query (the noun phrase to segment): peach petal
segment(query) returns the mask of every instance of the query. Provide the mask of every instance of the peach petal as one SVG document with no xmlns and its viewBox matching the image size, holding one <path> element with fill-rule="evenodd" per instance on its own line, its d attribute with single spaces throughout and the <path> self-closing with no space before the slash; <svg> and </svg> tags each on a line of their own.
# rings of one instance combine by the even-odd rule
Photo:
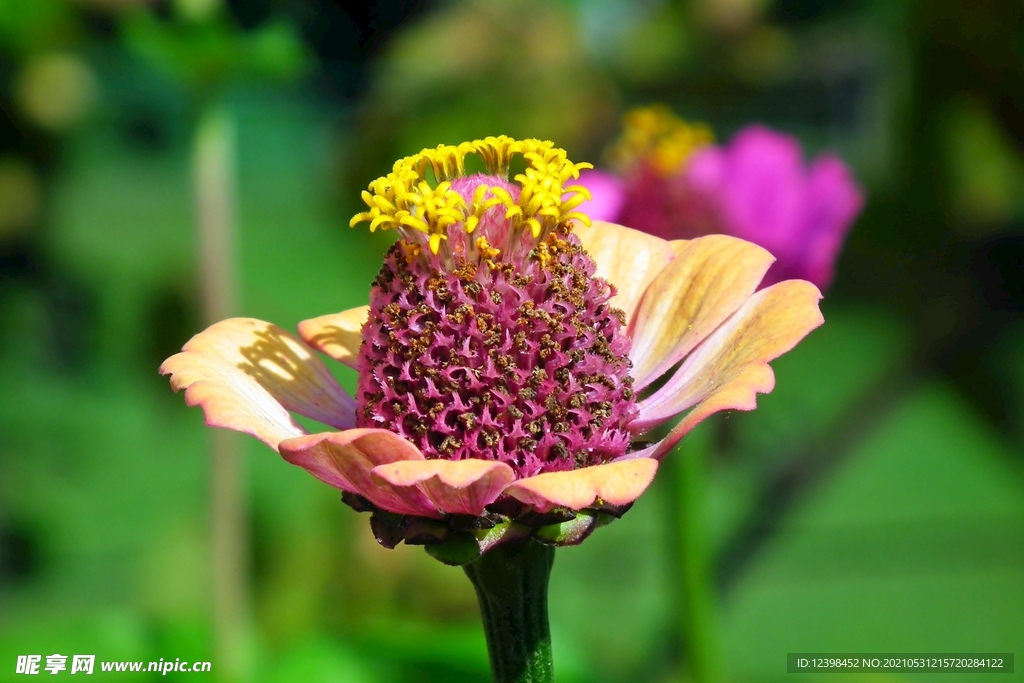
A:
<svg viewBox="0 0 1024 683">
<path fill-rule="evenodd" d="M 279 441 L 307 433 L 288 412 L 295 412 L 335 427 L 346 428 L 354 425 L 355 402 L 341 388 L 319 358 L 297 337 L 270 323 L 254 319 L 236 318 L 218 322 L 190 339 L 179 353 L 165 360 L 158 372 L 171 375 L 171 385 L 175 391 L 185 390 L 186 403 L 191 406 L 199 405 L 203 408 L 208 425 L 227 428 L 253 435 L 276 449 Z"/>
<path fill-rule="evenodd" d="M 328 485 L 363 496 L 379 508 L 395 513 L 437 518 L 442 515 L 422 492 L 415 488 L 394 486 L 371 475 L 373 470 L 380 466 L 402 461 L 423 461 L 424 457 L 417 447 L 394 433 L 380 429 L 352 429 L 344 431 L 316 434 L 288 439 L 280 442 L 279 451 L 285 460 L 306 470 Z"/>
<path fill-rule="evenodd" d="M 643 389 L 678 362 L 734 312 L 751 296 L 774 259 L 770 253 L 757 245 L 725 235 L 709 235 L 680 246 L 680 253 L 650 284 L 641 300 L 632 334 L 631 360 L 634 364 L 633 374 L 637 389 Z"/>
<path fill-rule="evenodd" d="M 775 285 L 759 292 L 706 340 L 681 366 L 674 376 L 653 395 L 641 403 L 637 425 L 640 430 L 654 425 L 692 406 L 696 406 L 672 431 L 658 447 L 654 457 L 663 456 L 694 426 L 711 414 L 726 409 L 751 410 L 756 406 L 756 393 L 768 393 L 774 388 L 774 375 L 768 363 L 794 347 L 801 339 L 824 322 L 818 306 L 821 295 L 818 289 L 808 281 L 790 280 Z"/>
<path fill-rule="evenodd" d="M 379 466 L 373 470 L 373 475 L 382 481 L 397 487 L 417 487 L 443 513 L 483 516 L 485 506 L 493 502 L 515 478 L 512 469 L 504 463 L 484 460 L 463 460 L 459 461 L 431 460 L 419 461 L 407 460 Z"/>
<path fill-rule="evenodd" d="M 673 251 L 675 256 L 678 257 L 692 240 L 676 239 L 678 240 L 671 240 L 669 243 Z"/>
<path fill-rule="evenodd" d="M 650 443 L 640 449 L 629 452 L 613 460 L 613 462 L 617 462 L 636 459 L 647 458 L 652 458 L 660 445 L 660 441 Z"/>
<path fill-rule="evenodd" d="M 592 506 L 599 499 L 613 506 L 625 505 L 637 499 L 652 481 L 659 463 L 649 457 L 618 461 L 571 471 L 546 473 L 520 480 L 505 489 L 505 493 L 524 503 L 531 505 L 539 512 L 546 512 L 556 507 L 565 507 L 576 510 Z"/>
<path fill-rule="evenodd" d="M 362 327 L 368 318 L 369 306 L 365 305 L 342 312 L 323 316 L 300 322 L 298 326 L 299 335 L 309 345 L 350 367 L 355 368 L 362 339 Z"/>
<path fill-rule="evenodd" d="M 611 300 L 612 305 L 622 309 L 626 314 L 627 321 L 630 325 L 642 296 L 651 281 L 676 257 L 672 244 L 660 238 L 612 223 L 594 221 L 591 227 L 579 226 L 574 231 L 584 248 L 597 264 L 597 275 L 616 287 L 618 293 Z"/>
</svg>

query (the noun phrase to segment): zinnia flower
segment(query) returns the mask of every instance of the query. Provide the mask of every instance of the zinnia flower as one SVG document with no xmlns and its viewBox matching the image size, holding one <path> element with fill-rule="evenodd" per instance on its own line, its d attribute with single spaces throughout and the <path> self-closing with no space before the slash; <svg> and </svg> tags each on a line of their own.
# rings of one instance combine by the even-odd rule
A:
<svg viewBox="0 0 1024 683">
<path fill-rule="evenodd" d="M 250 433 L 324 482 L 343 491 L 343 500 L 358 510 L 373 512 L 370 522 L 381 544 L 423 543 L 444 561 L 463 564 L 503 541 L 531 536 L 551 545 L 577 544 L 597 526 L 622 514 L 650 484 L 660 460 L 696 423 L 723 409 L 753 410 L 757 393 L 771 391 L 775 379 L 767 362 L 788 350 L 821 322 L 818 288 L 805 281 L 787 281 L 756 291 L 774 257 L 757 245 L 724 235 L 669 241 L 614 224 L 590 221 L 576 209 L 587 197 L 585 189 L 566 185 L 582 168 L 549 142 L 498 137 L 428 150 L 398 161 L 390 174 L 371 183 L 363 198 L 369 208 L 352 221 L 399 232 L 369 292 L 369 305 L 301 322 L 297 336 L 265 321 L 241 318 L 222 321 L 199 333 L 160 367 L 190 405 L 201 405 L 209 425 Z M 354 399 L 340 388 L 316 351 L 356 369 L 359 379 Z M 294 411 L 333 429 L 311 435 L 290 415 Z M 652 429 L 682 414 L 682 420 L 659 441 L 644 441 Z M 509 165 L 525 161 L 525 169 L 509 181 Z M 469 173 L 467 162 L 485 167 L 486 174 Z"/>
<path fill-rule="evenodd" d="M 617 175 L 595 170 L 584 173 L 579 182 L 590 189 L 594 199 L 583 208 L 594 218 L 613 221 L 668 239 L 689 238 L 718 233 L 736 236 L 767 248 L 778 260 L 766 277 L 766 284 L 790 278 L 806 279 L 823 288 L 829 285 L 843 240 L 863 205 L 863 197 L 846 165 L 834 154 L 822 153 L 806 168 L 798 140 L 759 125 L 745 128 L 725 147 L 712 146 L 710 133 L 705 127 L 686 124 L 661 106 L 635 110 L 626 115 L 623 137 L 612 149 L 611 160 Z"/>
</svg>

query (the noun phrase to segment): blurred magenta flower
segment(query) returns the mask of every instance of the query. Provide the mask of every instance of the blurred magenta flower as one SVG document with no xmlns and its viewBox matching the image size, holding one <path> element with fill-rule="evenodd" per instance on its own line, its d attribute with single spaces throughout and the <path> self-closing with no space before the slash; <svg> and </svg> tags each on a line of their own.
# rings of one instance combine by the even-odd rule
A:
<svg viewBox="0 0 1024 683">
<path fill-rule="evenodd" d="M 690 147 L 677 166 L 667 169 L 644 148 L 617 164 L 618 175 L 589 170 L 579 180 L 594 194 L 594 204 L 582 207 L 597 218 L 614 221 L 667 239 L 687 238 L 716 233 L 732 235 L 762 245 L 778 259 L 766 277 L 766 284 L 793 278 L 806 279 L 823 288 L 829 285 L 844 238 L 863 205 L 863 197 L 846 165 L 836 156 L 825 152 L 806 167 L 798 140 L 759 125 L 742 129 L 727 146 Z M 662 109 L 655 109 L 664 129 L 690 127 Z M 626 130 L 635 125 L 635 114 L 626 118 Z"/>
<path fill-rule="evenodd" d="M 160 367 L 190 405 L 201 405 L 209 425 L 250 433 L 322 481 L 345 492 L 344 501 L 367 512 L 379 542 L 390 547 L 401 541 L 441 546 L 460 538 L 460 555 L 441 558 L 454 564 L 468 562 L 502 541 L 532 536 L 555 546 L 578 543 L 595 527 L 621 514 L 650 485 L 662 457 L 702 419 L 724 409 L 753 410 L 756 394 L 771 391 L 775 380 L 768 364 L 821 323 L 816 286 L 795 279 L 756 291 L 773 258 L 764 248 L 725 234 L 669 241 L 610 223 L 593 223 L 577 210 L 587 191 L 567 184 L 581 169 L 550 143 L 501 137 L 427 150 L 396 162 L 393 172 L 371 183 L 363 198 L 369 208 L 352 220 L 399 232 L 368 295 L 370 305 L 302 322 L 296 336 L 265 321 L 239 318 L 222 321 L 198 334 Z M 315 350 L 356 369 L 359 376 L 355 398 L 344 393 Z M 686 413 L 666 437 L 647 444 L 643 439 L 655 426 Z M 311 435 L 292 416 L 294 411 L 333 429 Z M 466 175 L 466 156 L 481 158 L 488 174 Z M 512 157 L 524 156 L 528 168 L 508 181 Z"/>
</svg>

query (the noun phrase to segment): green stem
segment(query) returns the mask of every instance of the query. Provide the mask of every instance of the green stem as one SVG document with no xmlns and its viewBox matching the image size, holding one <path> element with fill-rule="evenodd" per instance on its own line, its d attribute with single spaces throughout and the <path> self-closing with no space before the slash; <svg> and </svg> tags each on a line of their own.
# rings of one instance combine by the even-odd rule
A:
<svg viewBox="0 0 1024 683">
<path fill-rule="evenodd" d="M 211 568 L 214 651 L 218 664 L 218 680 L 231 682 L 249 679 L 247 649 L 249 616 L 247 555 L 249 548 L 243 471 L 238 434 L 224 430 L 213 430 L 210 447 L 211 543 Z M 236 215 L 235 173 L 236 157 L 235 134 L 232 117 L 224 107 L 209 102 L 203 109 L 196 129 L 192 152 L 192 166 L 198 233 L 203 318 L 208 325 L 237 314 L 235 253 Z"/>
<path fill-rule="evenodd" d="M 494 683 L 553 683 L 554 677 L 547 600 L 548 583 L 554 559 L 554 548 L 529 540 L 524 543 L 500 545 L 463 568 L 476 589 L 487 642 Z"/>
<path fill-rule="evenodd" d="M 203 317 L 209 325 L 238 313 L 235 258 L 237 221 L 235 164 L 236 166 L 236 146 L 234 122 L 227 108 L 209 103 L 202 111 L 195 131 L 192 166 L 199 244 L 199 259 Z"/>
<path fill-rule="evenodd" d="M 711 449 L 710 434 L 706 429 L 693 432 L 672 460 L 675 477 L 676 516 L 678 533 L 678 567 L 681 588 L 680 635 L 691 678 L 696 683 L 716 683 L 722 679 L 721 662 L 717 637 L 716 601 L 712 581 L 712 558 L 709 546 L 706 520 L 709 458 Z"/>
</svg>

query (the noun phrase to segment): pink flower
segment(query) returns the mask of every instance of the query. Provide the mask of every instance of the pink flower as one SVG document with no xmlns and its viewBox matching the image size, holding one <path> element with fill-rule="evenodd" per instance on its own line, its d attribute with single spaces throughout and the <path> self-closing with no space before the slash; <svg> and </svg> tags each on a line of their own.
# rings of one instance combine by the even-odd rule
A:
<svg viewBox="0 0 1024 683">
<path fill-rule="evenodd" d="M 765 279 L 768 284 L 791 278 L 806 279 L 823 288 L 829 285 L 844 238 L 863 205 L 863 197 L 845 164 L 833 154 L 821 154 L 806 168 L 799 143 L 793 138 L 758 125 L 745 128 L 725 147 L 705 146 L 685 155 L 678 166 L 666 172 L 646 159 L 642 150 L 621 170 L 621 180 L 600 171 L 585 172 L 580 180 L 600 202 L 595 217 L 614 221 L 666 238 L 687 238 L 716 233 L 733 235 L 767 248 L 778 260 Z"/>
<path fill-rule="evenodd" d="M 845 164 L 835 154 L 822 154 L 805 168 L 800 144 L 793 138 L 759 126 L 752 126 L 741 131 L 726 148 L 713 147 L 697 152 L 686 169 L 686 176 L 695 191 L 711 197 L 721 212 L 728 234 L 752 241 L 766 248 L 778 258 L 778 264 L 770 275 L 773 281 L 794 277 L 806 279 L 824 288 L 830 283 L 843 240 L 863 205 L 863 197 Z"/>
<path fill-rule="evenodd" d="M 394 172 L 372 183 L 363 196 L 369 209 L 352 220 L 400 232 L 371 289 L 368 306 L 304 321 L 296 336 L 263 320 L 227 319 L 197 335 L 160 367 L 190 405 L 201 405 L 209 425 L 250 433 L 324 482 L 345 492 L 344 500 L 357 509 L 373 512 L 372 525 L 380 543 L 391 546 L 402 540 L 460 549 L 445 561 L 465 562 L 503 540 L 532 535 L 552 544 L 578 544 L 594 527 L 620 514 L 650 485 L 661 458 L 698 422 L 721 409 L 753 410 L 756 394 L 771 391 L 775 379 L 768 363 L 821 323 L 818 288 L 804 281 L 788 281 L 755 291 L 774 258 L 763 248 L 730 236 L 712 235 L 689 241 L 668 241 L 610 223 L 578 226 L 587 219 L 575 210 L 586 196 L 562 185 L 580 170 L 550 143 L 501 137 L 427 150 L 396 163 Z M 354 399 L 339 387 L 315 350 L 358 370 L 360 382 Z M 642 439 L 651 429 L 681 414 L 683 419 L 661 440 L 647 445 Z M 291 417 L 293 411 L 334 429 L 311 435 Z M 471 153 L 483 158 L 488 175 L 465 175 L 463 161 Z M 511 182 L 506 179 L 511 156 L 524 155 L 529 167 Z M 426 182 L 428 168 L 437 182 Z"/>
</svg>

